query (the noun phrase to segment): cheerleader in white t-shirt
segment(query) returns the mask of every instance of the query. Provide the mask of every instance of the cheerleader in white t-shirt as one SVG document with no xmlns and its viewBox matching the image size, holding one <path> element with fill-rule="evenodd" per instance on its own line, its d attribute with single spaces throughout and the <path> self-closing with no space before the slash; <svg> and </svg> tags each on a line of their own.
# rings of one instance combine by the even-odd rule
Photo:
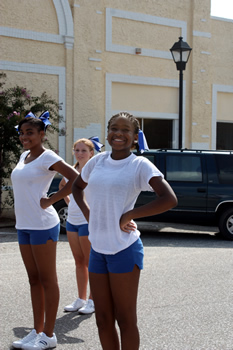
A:
<svg viewBox="0 0 233 350">
<path fill-rule="evenodd" d="M 72 184 L 78 174 L 75 169 L 63 161 L 61 157 L 51 150 L 45 149 L 43 145 L 43 139 L 45 135 L 46 125 L 51 124 L 48 119 L 50 114 L 47 111 L 37 118 L 30 112 L 18 125 L 19 137 L 25 151 L 22 154 L 18 163 L 14 169 L 11 176 L 13 186 L 16 221 L 16 225 L 20 250 L 29 280 L 34 322 L 33 329 L 25 338 L 13 342 L 14 348 L 21 348 L 27 350 L 39 350 L 56 347 L 57 341 L 55 333 L 53 333 L 59 301 L 59 289 L 57 280 L 56 265 L 56 249 L 60 228 L 60 220 L 52 204 L 63 198 L 71 192 Z M 68 179 L 66 186 L 49 198 L 47 198 L 47 193 L 53 178 L 58 171 L 60 173 Z"/>
<path fill-rule="evenodd" d="M 112 148 L 112 152 L 104 152 L 90 159 L 83 168 L 81 173 L 74 182 L 72 192 L 75 199 L 89 223 L 89 239 L 91 243 L 91 250 L 89 264 L 89 275 L 90 285 L 95 306 L 96 320 L 103 350 L 139 350 L 139 335 L 136 310 L 138 287 L 140 271 L 143 267 L 143 247 L 136 224 L 133 219 L 154 215 L 164 212 L 173 207 L 177 204 L 177 199 L 173 191 L 161 173 L 147 158 L 134 155 L 131 150 L 138 140 L 139 128 L 139 122 L 135 117 L 123 111 L 109 119 L 107 140 Z M 140 192 L 146 190 L 155 192 L 157 196 L 148 204 L 134 209 L 134 205 Z M 88 205 L 83 195 L 84 188 L 89 199 Z M 117 321 L 119 327 L 120 340 L 115 326 Z"/>
<path fill-rule="evenodd" d="M 76 278 L 78 290 L 78 298 L 76 299 L 70 304 L 64 307 L 64 310 L 68 312 L 78 311 L 82 314 L 89 314 L 95 312 L 94 304 L 92 298 L 91 291 L 88 299 L 86 301 L 88 280 L 88 267 L 90 251 L 90 242 L 88 238 L 89 233 L 88 228 L 88 224 L 82 212 L 75 201 L 72 194 L 64 198 L 64 199 L 68 205 L 68 214 L 66 226 L 67 235 L 71 250 L 75 261 L 76 269 Z M 89 139 L 83 138 L 76 141 L 73 146 L 73 151 L 76 161 L 74 167 L 80 174 L 83 167 L 87 162 L 91 158 L 94 156 L 94 148 L 99 151 L 103 145 L 96 141 L 97 137 Z M 59 184 L 59 188 L 61 188 L 66 184 L 66 180 L 64 177 Z"/>
</svg>

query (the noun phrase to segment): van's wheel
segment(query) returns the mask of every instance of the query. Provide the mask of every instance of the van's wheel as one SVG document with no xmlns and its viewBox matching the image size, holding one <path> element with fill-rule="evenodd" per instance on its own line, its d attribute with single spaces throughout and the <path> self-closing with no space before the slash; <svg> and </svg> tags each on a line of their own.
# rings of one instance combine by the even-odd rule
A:
<svg viewBox="0 0 233 350">
<path fill-rule="evenodd" d="M 53 204 L 54 207 L 58 214 L 60 221 L 60 233 L 62 234 L 66 234 L 66 222 L 68 214 L 68 210 L 67 205 L 64 200 L 61 200 Z"/>
<path fill-rule="evenodd" d="M 225 238 L 232 240 L 233 240 L 233 208 L 229 208 L 221 214 L 218 225 L 220 230 L 220 234 Z"/>
</svg>

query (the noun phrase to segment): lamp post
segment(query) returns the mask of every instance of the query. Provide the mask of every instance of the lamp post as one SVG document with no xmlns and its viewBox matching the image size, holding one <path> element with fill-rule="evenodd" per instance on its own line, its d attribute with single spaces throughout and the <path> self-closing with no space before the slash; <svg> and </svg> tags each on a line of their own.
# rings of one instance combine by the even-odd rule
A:
<svg viewBox="0 0 233 350">
<path fill-rule="evenodd" d="M 176 64 L 177 70 L 181 71 L 180 72 L 179 77 L 179 149 L 183 148 L 182 147 L 183 125 L 183 70 L 185 70 L 191 51 L 192 50 L 187 43 L 183 41 L 183 37 L 179 37 L 179 41 L 174 44 L 170 50 L 174 61 Z"/>
</svg>

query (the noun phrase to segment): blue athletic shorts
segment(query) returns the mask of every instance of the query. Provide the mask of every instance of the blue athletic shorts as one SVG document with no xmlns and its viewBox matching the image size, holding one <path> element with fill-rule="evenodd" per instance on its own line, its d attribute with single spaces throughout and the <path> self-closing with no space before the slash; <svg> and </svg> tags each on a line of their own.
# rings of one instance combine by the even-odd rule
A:
<svg viewBox="0 0 233 350">
<path fill-rule="evenodd" d="M 88 224 L 76 225 L 74 225 L 70 223 L 67 220 L 66 225 L 66 230 L 71 232 L 75 232 L 78 233 L 79 236 L 88 236 L 89 234 L 88 228 Z"/>
<path fill-rule="evenodd" d="M 95 251 L 91 248 L 90 256 L 89 261 L 89 272 L 96 273 L 105 273 L 103 274 L 110 273 L 125 273 L 133 271 L 135 265 L 137 265 L 141 271 L 143 268 L 143 260 L 144 254 L 143 245 L 140 237 L 138 240 L 127 248 L 115 254 L 102 254 Z"/>
<path fill-rule="evenodd" d="M 59 234 L 60 230 L 60 223 L 55 226 L 55 227 L 45 230 L 27 230 L 25 229 L 21 230 L 17 230 L 18 238 L 18 242 L 23 245 L 26 244 L 36 245 L 45 244 L 49 240 L 58 241 Z"/>
</svg>

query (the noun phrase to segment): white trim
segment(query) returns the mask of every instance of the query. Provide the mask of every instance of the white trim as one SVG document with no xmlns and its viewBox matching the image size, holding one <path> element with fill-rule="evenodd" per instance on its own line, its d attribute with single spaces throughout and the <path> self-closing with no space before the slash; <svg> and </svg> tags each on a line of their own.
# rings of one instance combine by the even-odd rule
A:
<svg viewBox="0 0 233 350">
<path fill-rule="evenodd" d="M 63 121 L 59 123 L 59 129 L 65 128 L 66 116 L 66 71 L 65 67 L 53 66 L 41 65 L 37 64 L 23 63 L 7 61 L 0 61 L 0 69 L 4 71 L 16 71 L 20 72 L 46 74 L 58 75 L 59 81 L 59 93 L 58 102 L 61 107 L 62 105 L 62 111 Z M 64 160 L 66 153 L 65 150 L 65 136 L 59 136 L 58 140 L 59 154 Z"/>
<path fill-rule="evenodd" d="M 211 55 L 211 53 L 210 52 L 202 51 L 201 50 L 201 54 Z"/>
<path fill-rule="evenodd" d="M 91 61 L 101 62 L 102 60 L 103 59 L 89 57 L 88 60 Z"/>
<path fill-rule="evenodd" d="M 56 10 L 59 26 L 59 34 L 64 36 L 64 39 L 65 47 L 71 49 L 73 48 L 74 40 L 74 29 L 73 18 L 69 2 L 68 0 L 53 0 L 54 5 Z"/>
<path fill-rule="evenodd" d="M 185 41 L 187 36 L 187 22 L 166 18 L 149 15 L 145 14 L 126 11 L 115 9 L 110 8 L 106 8 L 106 51 L 121 53 L 131 54 L 135 55 L 135 47 L 123 45 L 117 45 L 112 43 L 112 18 L 115 17 L 124 19 L 128 19 L 136 21 L 167 26 L 171 27 L 180 28 L 181 30 L 181 34 Z M 140 56 L 154 57 L 173 60 L 170 51 L 166 51 L 158 50 L 151 49 L 141 48 L 141 52 Z"/>
<path fill-rule="evenodd" d="M 197 31 L 193 30 L 193 36 L 203 37 L 207 38 L 211 38 L 211 33 L 207 32 L 205 32 Z"/>
<path fill-rule="evenodd" d="M 63 7 L 60 0 L 53 0 L 53 3 L 56 11 L 57 17 L 59 28 L 59 34 L 63 36 L 66 35 L 66 22 L 64 17 Z M 68 0 L 64 0 L 66 1 Z"/>
<path fill-rule="evenodd" d="M 222 18 L 224 17 L 211 16 L 211 19 L 218 20 L 222 21 L 229 22 L 233 23 L 233 20 L 232 19 Z"/>
<path fill-rule="evenodd" d="M 136 84 L 161 86 L 178 87 L 179 87 L 179 80 L 173 79 L 166 79 L 160 78 L 146 77 L 129 75 L 117 74 L 106 73 L 106 77 L 107 79 L 111 79 L 112 82 L 122 82 Z"/>
<path fill-rule="evenodd" d="M 74 29 L 72 13 L 70 7 L 69 1 L 67 0 L 53 0 L 53 1 L 56 11 L 58 19 L 59 27 L 59 34 L 61 35 L 74 36 Z"/>
<path fill-rule="evenodd" d="M 216 137 L 217 111 L 217 94 L 218 92 L 233 93 L 233 85 L 225 85 L 213 84 L 212 89 L 212 136 L 211 147 L 212 149 L 216 149 Z"/>
<path fill-rule="evenodd" d="M 52 34 L 41 32 L 32 31 L 6 27 L 0 27 L 0 35 L 9 37 L 25 39 L 46 42 L 50 42 L 59 44 L 63 44 L 64 42 L 64 38 L 62 35 Z"/>
<path fill-rule="evenodd" d="M 33 31 L 29 30 L 23 30 L 15 28 L 7 27 L 0 27 L 0 35 L 5 36 L 24 39 L 55 43 L 58 44 L 65 44 L 65 48 L 71 49 L 73 48 L 74 40 L 74 30 L 73 19 L 70 7 L 68 0 L 52 0 L 56 11 L 59 28 L 59 34 L 54 34 L 42 32 Z"/>
<path fill-rule="evenodd" d="M 166 79 L 147 77 L 126 75 L 106 73 L 105 96 L 105 138 L 107 135 L 107 125 L 109 120 L 111 116 L 121 111 L 118 110 L 112 110 L 112 83 L 116 82 L 123 83 L 141 85 L 159 86 L 179 88 L 179 80 Z M 178 147 L 178 137 L 179 117 L 179 113 L 161 113 L 151 112 L 133 111 L 127 111 L 138 117 L 156 119 L 173 119 L 173 138 L 172 142 L 174 148 Z M 183 142 L 185 145 L 185 95 L 186 83 L 184 80 L 183 85 Z M 109 149 L 108 145 L 106 149 Z"/>
</svg>

